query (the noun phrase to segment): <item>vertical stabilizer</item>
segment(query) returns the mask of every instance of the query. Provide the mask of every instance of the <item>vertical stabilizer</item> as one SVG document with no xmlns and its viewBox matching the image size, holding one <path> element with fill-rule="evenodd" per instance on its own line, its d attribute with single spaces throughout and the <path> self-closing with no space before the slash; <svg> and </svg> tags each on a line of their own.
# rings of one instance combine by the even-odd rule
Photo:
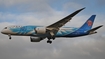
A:
<svg viewBox="0 0 105 59">
<path fill-rule="evenodd" d="M 96 16 L 97 15 L 92 15 L 80 28 L 79 30 L 86 31 L 91 29 L 94 22 L 94 20 Z"/>
</svg>

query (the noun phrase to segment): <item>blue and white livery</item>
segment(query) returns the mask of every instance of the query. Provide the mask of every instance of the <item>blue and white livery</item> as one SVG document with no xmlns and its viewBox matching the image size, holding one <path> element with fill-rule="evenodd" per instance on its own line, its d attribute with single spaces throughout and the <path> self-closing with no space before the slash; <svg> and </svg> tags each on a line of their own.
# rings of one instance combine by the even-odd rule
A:
<svg viewBox="0 0 105 59">
<path fill-rule="evenodd" d="M 103 26 L 104 25 L 101 25 L 92 29 L 91 29 L 95 18 L 96 16 L 97 15 L 92 15 L 80 28 L 70 27 L 61 27 L 64 25 L 72 19 L 72 17 L 73 17 L 77 14 L 84 9 L 86 8 L 81 8 L 83 9 L 80 9 L 71 14 L 55 23 L 45 27 L 41 26 L 30 26 L 32 25 L 28 26 L 17 26 L 17 25 L 5 27 L 5 28 L 0 32 L 9 36 L 9 39 L 11 39 L 11 35 L 22 36 L 30 36 L 30 41 L 33 42 L 39 42 L 44 39 L 47 38 L 48 38 L 47 44 L 48 43 L 52 44 L 50 43 L 52 43 L 51 39 L 53 39 L 53 40 L 57 37 L 76 37 L 88 35 L 98 33 L 94 30 L 96 30 Z"/>
</svg>

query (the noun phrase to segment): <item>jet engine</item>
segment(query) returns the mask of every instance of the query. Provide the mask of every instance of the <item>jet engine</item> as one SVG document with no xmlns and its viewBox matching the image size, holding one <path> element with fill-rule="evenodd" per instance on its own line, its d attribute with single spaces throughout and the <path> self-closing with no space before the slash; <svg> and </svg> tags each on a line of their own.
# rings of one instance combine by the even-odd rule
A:
<svg viewBox="0 0 105 59">
<path fill-rule="evenodd" d="M 39 42 L 44 38 L 36 37 L 30 37 L 30 41 L 33 42 Z"/>
<path fill-rule="evenodd" d="M 37 34 L 45 34 L 46 32 L 46 27 L 39 27 L 35 28 L 36 35 Z"/>
</svg>

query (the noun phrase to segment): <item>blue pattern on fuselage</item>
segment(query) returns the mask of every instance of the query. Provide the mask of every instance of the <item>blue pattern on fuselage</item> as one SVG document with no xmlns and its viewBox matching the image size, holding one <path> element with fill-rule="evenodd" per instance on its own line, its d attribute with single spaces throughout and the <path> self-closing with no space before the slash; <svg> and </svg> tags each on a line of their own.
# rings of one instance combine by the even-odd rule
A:
<svg viewBox="0 0 105 59">
<path fill-rule="evenodd" d="M 61 27 L 61 31 L 60 29 L 56 35 L 57 37 L 61 37 L 69 34 L 76 31 L 78 28 L 70 27 L 63 27 L 62 29 Z"/>
<path fill-rule="evenodd" d="M 37 27 L 35 26 L 24 26 L 20 27 L 10 28 L 11 31 L 16 33 L 19 34 L 23 35 L 28 33 L 32 31 Z M 36 34 L 34 33 L 36 32 L 32 33 L 32 34 Z"/>
<path fill-rule="evenodd" d="M 18 35 L 27 35 L 31 36 L 32 34 L 32 36 L 37 35 L 39 34 L 36 34 L 34 29 L 38 27 L 43 27 L 41 26 L 22 26 L 20 27 L 11 27 L 10 30 Z M 64 27 L 62 28 L 57 32 L 56 37 L 60 37 L 69 36 L 72 34 L 73 36 L 75 33 L 78 29 L 79 28 L 69 27 Z M 29 33 L 30 33 L 30 34 L 29 35 Z"/>
</svg>

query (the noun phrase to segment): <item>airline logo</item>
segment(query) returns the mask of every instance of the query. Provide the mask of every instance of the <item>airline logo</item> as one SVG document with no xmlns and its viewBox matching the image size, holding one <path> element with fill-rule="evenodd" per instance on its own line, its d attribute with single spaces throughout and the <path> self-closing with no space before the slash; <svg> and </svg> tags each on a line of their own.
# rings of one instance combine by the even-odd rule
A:
<svg viewBox="0 0 105 59">
<path fill-rule="evenodd" d="M 90 20 L 87 21 L 88 26 L 92 26 L 92 21 Z"/>
</svg>

